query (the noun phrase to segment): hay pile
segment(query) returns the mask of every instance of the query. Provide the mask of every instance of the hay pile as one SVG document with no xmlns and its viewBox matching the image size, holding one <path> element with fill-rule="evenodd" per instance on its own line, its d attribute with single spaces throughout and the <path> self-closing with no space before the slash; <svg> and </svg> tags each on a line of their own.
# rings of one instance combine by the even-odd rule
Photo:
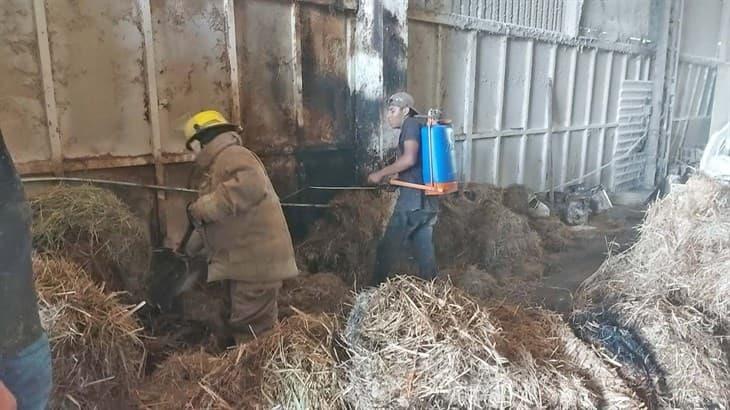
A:
<svg viewBox="0 0 730 410">
<path fill-rule="evenodd" d="M 531 229 L 535 231 L 541 239 L 543 249 L 550 252 L 561 252 L 570 246 L 573 242 L 574 233 L 556 216 L 551 216 L 546 218 L 528 218 L 528 222 Z"/>
<path fill-rule="evenodd" d="M 535 299 L 538 282 L 531 278 L 515 277 L 510 277 L 504 278 L 495 276 L 487 271 L 476 266 L 471 265 L 464 268 L 448 268 L 441 271 L 441 279 L 450 281 L 455 286 L 461 289 L 471 297 L 480 302 L 492 302 L 500 300 L 518 301 L 523 304 L 528 303 Z"/>
<path fill-rule="evenodd" d="M 648 373 L 649 385 L 660 406 L 685 408 L 730 406 L 730 388 L 728 315 L 730 308 L 730 190 L 705 177 L 695 177 L 689 181 L 684 191 L 675 191 L 651 207 L 641 228 L 639 241 L 624 254 L 609 257 L 597 272 L 582 284 L 576 296 L 575 319 L 586 338 L 591 339 L 591 329 L 605 323 L 614 324 L 632 333 L 651 353 L 642 358 L 653 365 L 639 371 Z"/>
<path fill-rule="evenodd" d="M 507 187 L 502 190 L 502 204 L 515 213 L 522 215 L 528 215 L 529 201 L 532 193 L 526 186 L 514 184 Z"/>
<path fill-rule="evenodd" d="M 148 271 L 151 252 L 149 232 L 143 221 L 134 215 L 129 208 L 110 191 L 92 186 L 59 186 L 29 199 L 33 212 L 33 245 L 38 250 L 65 254 L 97 276 L 98 281 L 115 290 L 126 290 L 141 299 L 142 293 L 142 278 Z"/>
<path fill-rule="evenodd" d="M 34 257 L 33 262 L 42 321 L 51 341 L 54 375 L 54 389 L 52 400 L 54 407 L 68 406 L 73 404 L 81 408 L 94 408 L 103 403 L 119 403 L 118 409 L 131 406 L 130 392 L 142 374 L 145 360 L 145 350 L 139 334 L 142 328 L 134 317 L 134 308 L 120 304 L 118 295 L 105 293 L 103 288 L 92 281 L 84 270 L 77 265 L 62 258 L 43 255 Z"/>
<path fill-rule="evenodd" d="M 354 191 L 341 194 L 330 202 L 331 208 L 326 218 L 317 222 L 312 228 L 308 236 L 296 249 L 299 264 L 311 273 L 324 272 L 340 272 L 347 283 L 359 286 L 367 284 L 374 265 L 376 247 L 392 213 L 396 198 L 396 193 L 384 191 Z"/>
<path fill-rule="evenodd" d="M 562 250 L 567 244 L 567 231 L 561 223 L 551 219 L 545 221 L 529 219 L 526 215 L 529 192 L 525 187 L 516 185 L 504 189 L 490 185 L 471 184 L 459 193 L 440 198 L 440 215 L 435 228 L 434 241 L 439 267 L 461 267 L 475 265 L 501 276 L 517 276 L 538 277 L 542 275 L 543 241 L 552 250 Z M 341 194 L 331 202 L 332 209 L 327 218 L 316 223 L 309 235 L 296 249 L 299 265 L 310 272 L 341 272 L 348 284 L 362 285 L 367 283 L 373 268 L 377 244 L 386 226 L 398 195 L 388 192 L 355 191 Z M 400 261 L 399 273 L 415 272 L 415 268 L 406 261 Z"/>
<path fill-rule="evenodd" d="M 163 409 L 202 408 L 272 408 L 278 404 L 287 409 L 309 408 L 326 409 L 343 408 L 337 375 L 337 357 L 334 338 L 338 325 L 337 319 L 330 315 L 311 316 L 301 314 L 286 319 L 269 335 L 238 347 L 220 356 L 215 356 L 202 352 L 195 352 L 172 355 L 151 375 L 137 393 L 141 404 L 146 408 Z"/>
<path fill-rule="evenodd" d="M 517 409 L 546 408 L 596 408 L 607 403 L 617 407 L 637 408 L 640 404 L 612 370 L 594 356 L 592 362 L 576 353 L 573 344 L 582 342 L 569 338 L 570 331 L 558 316 L 539 310 L 526 310 L 516 307 L 484 308 L 447 283 L 430 283 L 402 277 L 387 282 L 377 289 L 361 293 L 357 298 L 346 327 L 345 336 L 350 357 L 343 367 L 346 373 L 344 392 L 346 400 L 353 408 L 510 408 Z M 594 380 L 596 376 L 606 377 L 606 381 Z M 596 363 L 601 363 L 596 370 L 590 370 Z"/>
<path fill-rule="evenodd" d="M 309 275 L 302 274 L 292 279 L 284 281 L 283 286 L 280 292 L 278 302 L 280 318 L 291 316 L 299 311 L 309 314 L 328 313 L 341 313 L 347 304 L 351 303 L 352 289 L 346 285 L 339 276 L 329 273 L 317 273 Z"/>
<path fill-rule="evenodd" d="M 435 228 L 434 238 L 438 261 L 441 266 L 475 265 L 504 276 L 523 275 L 526 269 L 525 262 L 539 263 L 544 255 L 539 236 L 531 229 L 525 216 L 519 215 L 503 205 L 502 189 L 488 185 L 471 185 L 462 192 L 442 199 L 439 220 Z M 541 272 L 528 272 L 540 276 Z"/>
</svg>

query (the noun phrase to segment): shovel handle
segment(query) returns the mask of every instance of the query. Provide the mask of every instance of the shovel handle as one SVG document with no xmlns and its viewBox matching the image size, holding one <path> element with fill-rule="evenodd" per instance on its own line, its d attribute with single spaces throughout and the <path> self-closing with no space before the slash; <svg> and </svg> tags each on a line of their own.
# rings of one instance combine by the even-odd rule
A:
<svg viewBox="0 0 730 410">
<path fill-rule="evenodd" d="M 191 221 L 189 222 L 185 232 L 182 239 L 177 248 L 175 252 L 179 254 L 186 254 L 185 249 L 190 239 L 195 228 Z"/>
</svg>

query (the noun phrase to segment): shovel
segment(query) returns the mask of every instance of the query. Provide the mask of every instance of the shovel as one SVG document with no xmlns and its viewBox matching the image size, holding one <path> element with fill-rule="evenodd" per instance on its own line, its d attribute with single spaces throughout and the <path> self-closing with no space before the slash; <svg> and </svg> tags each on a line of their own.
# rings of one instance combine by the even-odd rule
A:
<svg viewBox="0 0 730 410">
<path fill-rule="evenodd" d="M 181 242 L 175 250 L 164 247 L 153 250 L 151 266 L 148 282 L 148 297 L 153 305 L 164 311 L 172 310 L 175 298 L 192 287 L 199 280 L 203 270 L 191 270 L 191 257 L 186 254 L 185 249 L 196 227 L 188 214 L 189 223 Z"/>
</svg>

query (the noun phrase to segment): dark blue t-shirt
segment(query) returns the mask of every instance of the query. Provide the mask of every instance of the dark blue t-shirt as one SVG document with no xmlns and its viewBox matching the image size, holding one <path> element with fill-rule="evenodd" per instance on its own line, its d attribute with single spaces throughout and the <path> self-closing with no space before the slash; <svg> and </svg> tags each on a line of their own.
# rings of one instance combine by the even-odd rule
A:
<svg viewBox="0 0 730 410">
<path fill-rule="evenodd" d="M 419 146 L 416 162 L 412 167 L 400 173 L 398 178 L 403 181 L 418 184 L 423 184 L 421 142 L 421 127 L 424 125 L 422 120 L 414 117 L 409 117 L 405 119 L 400 131 L 398 146 L 398 154 L 400 158 L 404 153 L 404 147 L 405 141 L 415 141 Z M 420 209 L 436 210 L 437 206 L 435 197 L 426 196 L 423 190 L 401 187 L 399 190 L 399 196 L 396 206 L 396 211 L 406 211 Z"/>
</svg>

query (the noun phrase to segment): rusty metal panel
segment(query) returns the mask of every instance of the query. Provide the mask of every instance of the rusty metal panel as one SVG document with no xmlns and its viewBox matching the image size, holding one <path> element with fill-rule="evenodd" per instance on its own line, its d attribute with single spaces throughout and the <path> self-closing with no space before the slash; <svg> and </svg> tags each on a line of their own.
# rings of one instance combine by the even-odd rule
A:
<svg viewBox="0 0 730 410">
<path fill-rule="evenodd" d="M 353 127 L 350 119 L 348 79 L 348 28 L 344 14 L 320 7 L 302 5 L 300 10 L 302 65 L 302 90 L 304 114 L 304 127 L 301 131 L 303 146 L 314 146 L 338 144 L 352 144 L 349 136 Z"/>
<path fill-rule="evenodd" d="M 284 2 L 274 2 L 267 0 L 235 1 L 235 10 L 239 64 L 241 71 L 241 116 L 246 132 L 246 144 L 257 152 L 270 151 L 279 151 L 296 145 L 296 117 L 294 95 L 292 43 L 291 5 Z"/>
<path fill-rule="evenodd" d="M 408 86 L 408 90 L 414 98 L 419 109 L 424 110 L 438 105 L 439 84 L 438 65 L 438 30 L 436 25 L 410 21 L 409 27 Z"/>
<path fill-rule="evenodd" d="M 231 112 L 230 71 L 226 47 L 226 28 L 223 1 L 195 2 L 180 0 L 151 0 L 151 7 L 158 94 L 160 110 L 160 123 L 162 146 L 163 152 L 184 152 L 184 139 L 179 128 L 184 118 L 188 115 L 204 109 L 214 109 L 222 112 L 230 119 L 234 117 Z"/>
<path fill-rule="evenodd" d="M 444 89 L 443 108 L 447 117 L 453 119 L 453 129 L 456 136 L 464 133 L 465 82 L 466 74 L 466 53 L 463 51 L 467 49 L 467 33 L 463 31 L 449 28 L 443 30 L 444 35 L 443 42 L 443 55 L 442 59 L 444 78 Z"/>
<path fill-rule="evenodd" d="M 0 127 L 3 131 L 10 150 L 18 163 L 35 160 L 45 160 L 50 158 L 50 149 L 44 105 L 43 92 L 33 11 L 32 0 L 3 0 L 0 11 L 0 72 L 4 78 L 0 82 Z"/>
<path fill-rule="evenodd" d="M 130 1 L 102 0 L 56 0 L 47 2 L 47 16 L 55 86 L 64 158 L 116 155 L 141 155 L 151 152 L 150 139 L 151 131 L 148 116 L 144 66 L 143 37 L 139 26 L 140 16 L 135 3 Z"/>
</svg>

